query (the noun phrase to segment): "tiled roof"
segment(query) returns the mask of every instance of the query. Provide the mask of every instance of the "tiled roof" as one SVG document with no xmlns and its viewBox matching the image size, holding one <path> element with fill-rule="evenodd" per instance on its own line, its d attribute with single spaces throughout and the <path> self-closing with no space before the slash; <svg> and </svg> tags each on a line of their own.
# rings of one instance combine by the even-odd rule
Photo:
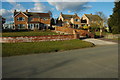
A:
<svg viewBox="0 0 120 80">
<path fill-rule="evenodd" d="M 25 13 L 27 12 L 22 12 L 29 17 L 39 17 L 50 18 L 50 17 L 49 13 L 41 13 L 31 12 Z M 14 16 L 18 13 L 20 12 L 16 12 L 15 11 Z"/>
<path fill-rule="evenodd" d="M 70 15 L 62 14 L 62 17 L 65 19 L 70 19 L 76 17 L 76 15 Z"/>
<path fill-rule="evenodd" d="M 101 20 L 102 21 L 103 20 L 100 16 L 96 15 L 89 14 L 85 14 L 86 17 L 91 21 L 97 21 Z"/>
</svg>

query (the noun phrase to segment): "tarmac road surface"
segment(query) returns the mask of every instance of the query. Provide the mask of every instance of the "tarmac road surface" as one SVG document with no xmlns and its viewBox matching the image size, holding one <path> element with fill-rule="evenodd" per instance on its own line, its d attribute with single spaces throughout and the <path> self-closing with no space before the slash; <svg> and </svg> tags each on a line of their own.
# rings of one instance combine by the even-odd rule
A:
<svg viewBox="0 0 120 80">
<path fill-rule="evenodd" d="M 3 60 L 3 67 L 2 65 L 3 75 L 2 73 L 3 78 L 117 78 L 118 76 L 118 45 L 116 44 L 112 45 L 97 46 L 93 48 L 78 49 L 74 50 L 60 52 L 50 53 L 46 53 L 27 55 L 10 57 L 4 57 Z"/>
</svg>

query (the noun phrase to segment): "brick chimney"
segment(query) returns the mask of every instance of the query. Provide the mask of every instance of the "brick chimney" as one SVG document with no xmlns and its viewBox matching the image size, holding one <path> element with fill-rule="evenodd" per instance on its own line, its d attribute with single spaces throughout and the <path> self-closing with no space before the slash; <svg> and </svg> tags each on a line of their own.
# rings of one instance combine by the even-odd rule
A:
<svg viewBox="0 0 120 80">
<path fill-rule="evenodd" d="M 26 10 L 26 13 L 28 13 L 28 10 Z"/>
<path fill-rule="evenodd" d="M 75 13 L 75 16 L 77 16 L 77 13 Z"/>
<path fill-rule="evenodd" d="M 18 11 L 14 10 L 14 13 Z"/>
</svg>

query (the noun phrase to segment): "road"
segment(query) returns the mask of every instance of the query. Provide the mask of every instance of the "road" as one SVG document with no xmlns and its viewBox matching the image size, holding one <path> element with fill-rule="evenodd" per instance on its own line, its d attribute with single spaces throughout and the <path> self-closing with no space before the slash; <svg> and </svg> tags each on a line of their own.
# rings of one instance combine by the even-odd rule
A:
<svg viewBox="0 0 120 80">
<path fill-rule="evenodd" d="M 114 44 L 116 45 L 97 46 L 93 48 L 89 48 L 73 50 L 60 52 L 50 53 L 46 53 L 27 55 L 10 57 L 4 57 L 3 60 L 3 78 L 117 78 L 118 76 L 118 45 Z"/>
</svg>

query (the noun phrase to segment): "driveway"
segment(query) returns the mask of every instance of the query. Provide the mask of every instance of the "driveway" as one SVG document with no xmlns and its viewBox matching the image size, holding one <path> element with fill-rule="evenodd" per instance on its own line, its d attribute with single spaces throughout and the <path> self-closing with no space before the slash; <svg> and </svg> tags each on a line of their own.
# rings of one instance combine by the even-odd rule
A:
<svg viewBox="0 0 120 80">
<path fill-rule="evenodd" d="M 74 50 L 60 52 L 50 53 L 46 53 L 27 55 L 10 57 L 4 57 L 3 60 L 3 78 L 117 78 L 118 76 L 118 45 L 114 44 L 116 45 L 97 46 L 93 48 L 78 49 Z"/>
<path fill-rule="evenodd" d="M 83 39 L 83 41 L 91 42 L 92 43 L 96 45 L 109 45 L 118 44 L 115 42 L 107 41 L 98 39 L 90 38 L 86 39 Z"/>
</svg>

